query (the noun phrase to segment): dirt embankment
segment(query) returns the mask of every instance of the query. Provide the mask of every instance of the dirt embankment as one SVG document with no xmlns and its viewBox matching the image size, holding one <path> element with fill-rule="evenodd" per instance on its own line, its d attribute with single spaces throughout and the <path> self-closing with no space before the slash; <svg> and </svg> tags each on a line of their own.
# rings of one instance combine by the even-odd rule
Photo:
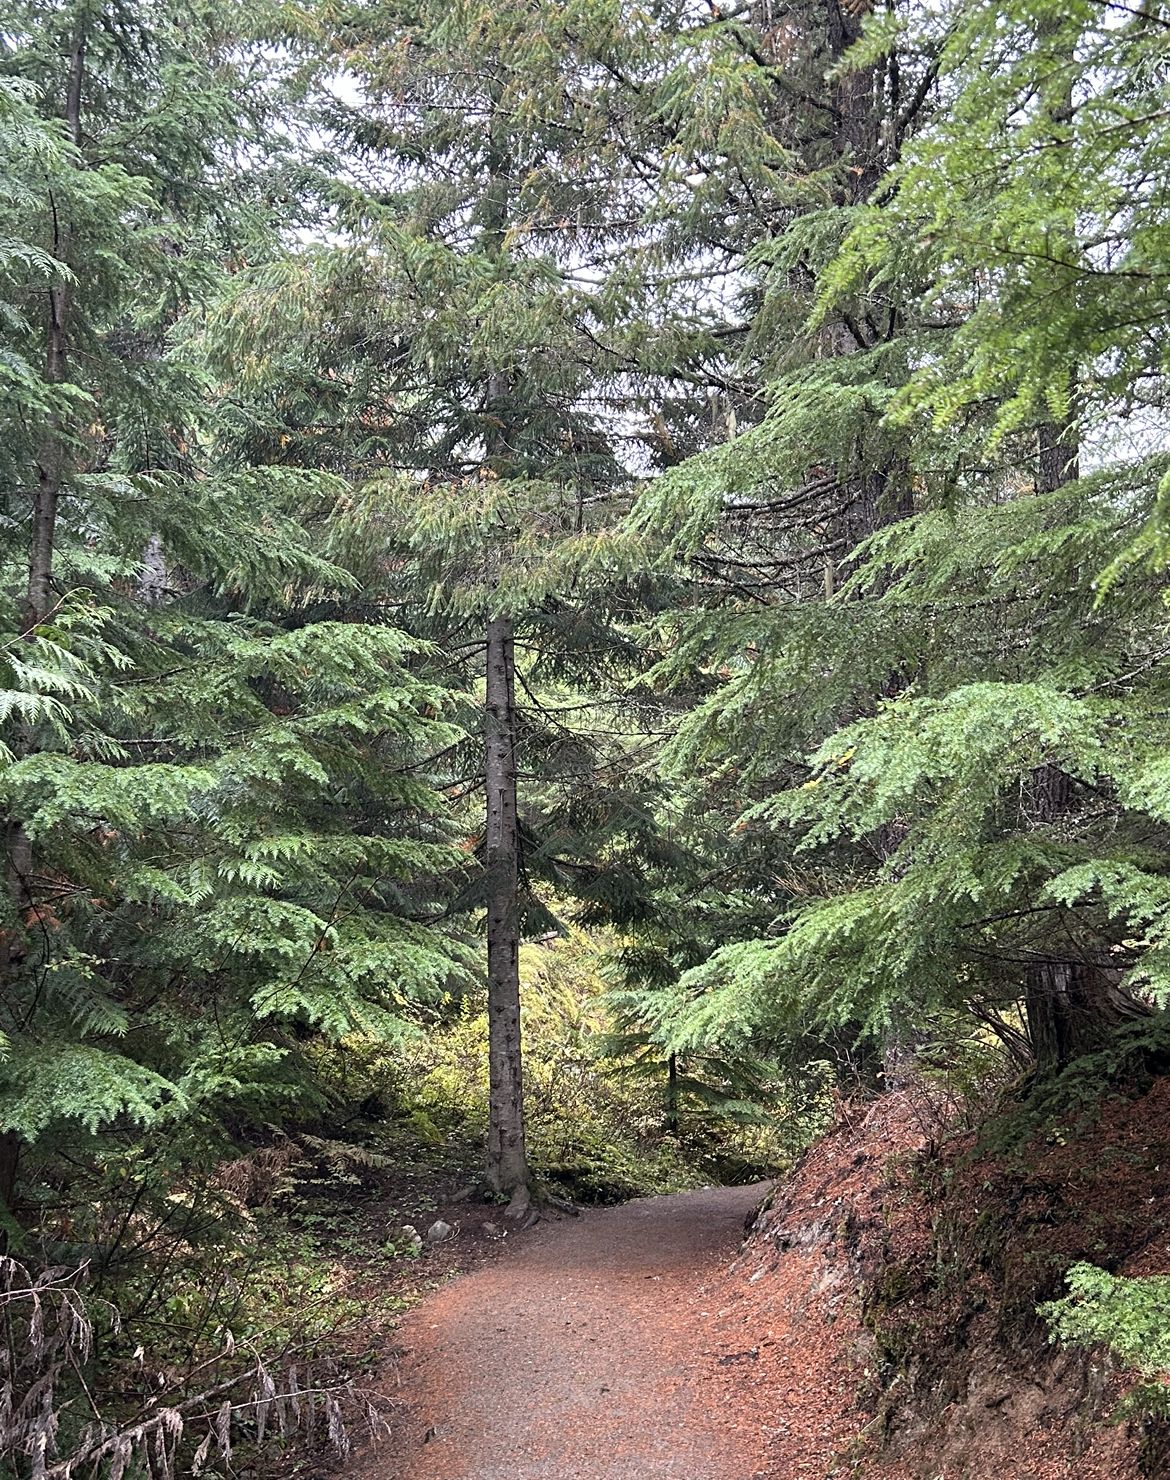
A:
<svg viewBox="0 0 1170 1480">
<path fill-rule="evenodd" d="M 993 1149 L 967 1133 L 939 1139 L 931 1107 L 914 1091 L 890 1095 L 852 1114 L 847 1110 L 756 1219 L 742 1253 L 728 1273 L 725 1323 L 754 1333 L 755 1356 L 741 1377 L 744 1402 L 758 1417 L 770 1476 L 790 1477 L 860 1474 L 875 1480 L 955 1480 L 994 1475 L 999 1480 L 1126 1480 L 1170 1474 L 1161 1426 L 1113 1420 L 1127 1385 L 1102 1356 L 1056 1349 L 1035 1312 L 1036 1302 L 1061 1294 L 1067 1265 L 1081 1258 L 1130 1275 L 1170 1272 L 1170 1080 L 1158 1080 L 1144 1096 L 1107 1100 L 1091 1123 Z"/>
</svg>

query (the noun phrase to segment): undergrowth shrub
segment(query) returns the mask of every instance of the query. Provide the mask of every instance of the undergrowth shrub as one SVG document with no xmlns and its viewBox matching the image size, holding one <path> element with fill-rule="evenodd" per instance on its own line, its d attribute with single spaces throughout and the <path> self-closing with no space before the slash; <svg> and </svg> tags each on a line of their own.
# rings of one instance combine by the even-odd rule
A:
<svg viewBox="0 0 1170 1480">
<path fill-rule="evenodd" d="M 1120 1365 L 1144 1378 L 1129 1391 L 1116 1416 L 1120 1419 L 1132 1417 L 1170 1421 L 1170 1276 L 1127 1277 L 1114 1275 L 1090 1263 L 1079 1262 L 1071 1267 L 1066 1276 L 1068 1295 L 1039 1305 L 1038 1312 L 1049 1323 L 1051 1340 L 1086 1347 L 1104 1346 Z"/>
<path fill-rule="evenodd" d="M 66 1160 L 60 1148 L 25 1168 L 28 1226 L 8 1235 L 18 1253 L 0 1257 L 0 1480 L 141 1480 L 193 1475 L 219 1480 L 245 1469 L 257 1475 L 325 1443 L 343 1457 L 354 1434 L 386 1432 L 393 1405 L 369 1378 L 391 1345 L 396 1318 L 407 1301 L 398 1267 L 415 1252 L 390 1241 L 377 1203 L 386 1179 L 410 1163 L 409 1147 L 392 1146 L 393 1153 L 320 1131 L 254 1127 L 252 1145 L 216 1160 L 222 1141 L 161 1143 L 108 1129 L 100 1145 Z"/>
<path fill-rule="evenodd" d="M 534 1172 L 581 1202 L 607 1202 L 679 1190 L 705 1182 L 752 1180 L 787 1166 L 819 1126 L 822 1116 L 798 1118 L 778 1082 L 771 1102 L 754 1103 L 702 1094 L 686 1077 L 675 1115 L 668 1105 L 665 1079 L 647 1077 L 632 1054 L 617 1049 L 603 968 L 611 943 L 606 936 L 571 929 L 567 934 L 525 944 L 520 951 L 528 1153 Z M 338 1048 L 331 1078 L 338 1091 L 373 1115 L 389 1115 L 438 1149 L 446 1143 L 483 1144 L 488 1116 L 488 1030 L 485 998 L 473 995 L 463 999 L 447 1022 L 390 1051 L 352 1035 Z"/>
<path fill-rule="evenodd" d="M 174 1188 L 175 1205 L 198 1208 L 198 1219 L 180 1217 L 169 1231 L 159 1230 L 158 1210 L 140 1195 L 121 1207 L 128 1238 L 120 1259 L 84 1259 L 76 1265 L 49 1265 L 33 1251 L 25 1261 L 0 1255 L 0 1478 L 6 1480 L 68 1480 L 75 1475 L 161 1480 L 189 1474 L 224 1480 L 263 1448 L 280 1452 L 295 1442 L 327 1442 L 344 1458 L 355 1421 L 375 1434 L 387 1429 L 387 1400 L 362 1382 L 390 1331 L 399 1301 L 360 1290 L 353 1269 L 322 1241 L 270 1206 L 249 1210 L 233 1193 L 190 1185 Z M 311 1147 L 298 1158 L 308 1170 L 315 1160 Z"/>
</svg>

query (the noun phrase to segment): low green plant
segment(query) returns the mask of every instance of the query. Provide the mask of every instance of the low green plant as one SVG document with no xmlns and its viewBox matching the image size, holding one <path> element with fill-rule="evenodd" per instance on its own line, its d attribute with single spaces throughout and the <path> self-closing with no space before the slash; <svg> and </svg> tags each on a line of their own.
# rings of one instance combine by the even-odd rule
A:
<svg viewBox="0 0 1170 1480">
<path fill-rule="evenodd" d="M 1039 1312 L 1050 1324 L 1052 1338 L 1084 1346 L 1105 1345 L 1121 1364 L 1149 1378 L 1160 1376 L 1170 1383 L 1170 1276 L 1129 1277 L 1113 1275 L 1096 1266 L 1083 1262 L 1072 1265 L 1066 1277 L 1069 1295 L 1038 1306 Z"/>
<path fill-rule="evenodd" d="M 782 1103 L 709 1102 L 687 1090 L 673 1116 L 664 1101 L 664 1084 L 641 1074 L 630 1055 L 615 1054 L 615 1023 L 602 968 L 614 944 L 607 933 L 570 928 L 566 933 L 523 945 L 521 955 L 528 1153 L 536 1173 L 579 1201 L 607 1202 L 680 1190 L 710 1180 L 744 1180 L 767 1174 L 792 1159 Z M 348 1092 L 394 1107 L 398 1117 L 438 1151 L 444 1141 L 473 1142 L 483 1138 L 488 1106 L 486 1006 L 482 998 L 468 996 L 444 1026 L 391 1055 L 354 1037 L 345 1044 Z"/>
<path fill-rule="evenodd" d="M 376 1432 L 384 1428 L 380 1396 L 362 1382 L 376 1363 L 402 1301 L 390 1294 L 373 1299 L 328 1239 L 295 1226 L 295 1219 L 270 1209 L 245 1211 L 230 1198 L 203 1214 L 198 1245 L 152 1236 L 118 1280 L 99 1280 L 89 1262 L 37 1270 L 0 1254 L 1 1351 L 9 1406 L 0 1434 L 0 1480 L 39 1474 L 66 1480 L 72 1466 L 111 1476 L 147 1474 L 166 1480 L 185 1474 L 231 1474 L 232 1458 L 252 1459 L 262 1446 L 282 1448 L 327 1437 L 339 1455 L 348 1454 L 354 1420 Z M 37 1457 L 46 1447 L 61 1458 L 47 1471 Z"/>
<path fill-rule="evenodd" d="M 1094 1265 L 1083 1262 L 1072 1265 L 1066 1276 L 1069 1295 L 1038 1306 L 1039 1313 L 1049 1322 L 1051 1339 L 1086 1347 L 1105 1346 L 1122 1367 L 1144 1379 L 1130 1388 L 1115 1412 L 1116 1421 L 1135 1418 L 1162 1428 L 1170 1418 L 1170 1276 L 1129 1277 L 1113 1275 Z"/>
</svg>

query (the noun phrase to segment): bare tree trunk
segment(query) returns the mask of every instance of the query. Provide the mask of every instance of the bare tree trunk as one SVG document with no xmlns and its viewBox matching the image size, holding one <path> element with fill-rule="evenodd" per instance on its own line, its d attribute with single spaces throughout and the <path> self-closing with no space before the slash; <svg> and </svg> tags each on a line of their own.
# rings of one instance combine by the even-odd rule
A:
<svg viewBox="0 0 1170 1480">
<path fill-rule="evenodd" d="M 28 577 L 22 623 L 24 638 L 31 641 L 52 607 L 51 577 L 58 504 L 64 466 L 64 453 L 60 426 L 55 416 L 48 423 L 37 455 L 37 482 L 34 489 Z M 54 386 L 67 380 L 69 288 L 63 281 L 48 288 L 45 380 Z M 20 819 L 11 819 L 7 831 L 7 885 L 19 912 L 31 903 L 30 881 L 32 869 L 32 845 Z M 81 139 L 81 102 L 86 43 L 83 20 L 76 29 L 71 51 L 66 91 L 66 123 L 72 145 L 79 147 Z M 52 201 L 54 255 L 64 262 L 68 235 Z M 0 972 L 7 968 L 19 950 L 10 939 L 0 945 Z M 23 748 L 28 750 L 30 737 L 25 735 Z"/>
<path fill-rule="evenodd" d="M 880 145 L 881 119 L 874 90 L 875 68 L 871 66 L 838 74 L 833 85 L 833 125 L 838 155 L 852 159 L 852 174 L 848 189 L 850 202 L 862 202 L 868 199 L 881 177 L 886 164 Z M 861 36 L 867 6 L 828 0 L 825 14 L 830 55 L 834 63 L 838 63 Z"/>
<path fill-rule="evenodd" d="M 669 1134 L 677 1135 L 679 1130 L 679 1097 L 677 1056 L 672 1052 L 668 1059 L 667 1110 L 665 1129 Z"/>
<path fill-rule="evenodd" d="M 58 507 L 65 457 L 60 426 L 55 416 L 47 424 L 37 455 L 37 481 L 34 489 L 28 577 L 22 623 L 24 639 L 31 642 L 52 608 L 52 567 Z M 68 373 L 67 354 L 68 287 L 64 283 L 52 286 L 48 292 L 48 329 L 45 368 L 45 381 L 55 385 L 63 383 Z M 20 910 L 31 903 L 29 883 L 32 867 L 31 842 L 20 819 L 12 819 L 8 831 L 8 885 Z M 55 244 L 59 256 L 63 246 L 60 226 L 55 224 Z M 32 735 L 23 733 L 22 750 L 31 749 Z"/>
<path fill-rule="evenodd" d="M 34 496 L 28 579 L 24 616 L 24 635 L 30 639 L 51 608 L 51 572 L 58 504 L 64 460 L 60 426 L 54 416 L 47 426 L 37 457 L 37 480 Z M 67 351 L 68 287 L 64 283 L 51 286 L 48 293 L 48 335 L 44 378 L 51 384 L 62 384 L 67 377 Z M 62 245 L 60 231 L 57 227 L 55 233 L 58 250 Z"/>
<path fill-rule="evenodd" d="M 14 1130 L 0 1131 L 0 1211 L 11 1215 L 14 1197 L 20 1146 L 19 1139 Z M 0 1253 L 7 1247 L 7 1238 L 4 1230 L 0 1228 Z"/>
<path fill-rule="evenodd" d="M 1038 491 L 1045 493 L 1053 492 L 1079 478 L 1079 445 L 1075 427 L 1070 425 L 1062 428 L 1051 422 L 1044 422 L 1037 428 L 1038 456 Z"/>
<path fill-rule="evenodd" d="M 1097 960 L 1043 959 L 1029 966 L 1026 982 L 1026 1007 L 1029 1038 L 1039 1074 L 1043 1077 L 1059 1071 L 1075 1059 L 1105 1047 L 1118 1027 L 1149 1014 L 1146 1006 L 1129 995 L 1121 985 L 1121 973 L 1101 951 Z"/>
<path fill-rule="evenodd" d="M 1079 944 L 1070 937 L 1067 953 L 1044 952 L 1028 966 L 1025 976 L 1025 1010 L 1029 1043 L 1041 1078 L 1058 1072 L 1074 1059 L 1104 1048 L 1119 1026 L 1149 1014 L 1148 1006 L 1133 997 L 1122 984 L 1122 974 L 1101 946 Z M 1050 763 L 1034 770 L 1031 783 L 1031 812 L 1038 825 L 1055 822 L 1071 805 L 1071 785 L 1066 774 Z"/>
<path fill-rule="evenodd" d="M 168 574 L 165 555 L 159 534 L 154 534 L 150 538 L 143 552 L 142 561 L 143 568 L 138 583 L 138 597 L 146 606 L 158 606 L 164 602 L 168 593 Z"/>
<path fill-rule="evenodd" d="M 487 815 L 486 862 L 488 877 L 488 913 L 487 917 L 490 1104 L 487 1181 L 494 1190 L 511 1196 L 509 1212 L 518 1217 L 529 1207 L 529 1175 L 525 1146 L 520 1007 L 518 890 L 519 874 L 519 839 L 515 753 L 514 646 L 512 619 L 494 617 L 487 624 L 486 729 L 485 758 Z"/>
</svg>

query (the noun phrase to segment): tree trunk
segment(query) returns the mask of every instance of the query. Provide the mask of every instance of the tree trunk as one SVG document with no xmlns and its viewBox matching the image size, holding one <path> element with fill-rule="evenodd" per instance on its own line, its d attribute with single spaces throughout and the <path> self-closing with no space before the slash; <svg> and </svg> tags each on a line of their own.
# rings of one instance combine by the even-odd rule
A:
<svg viewBox="0 0 1170 1480">
<path fill-rule="evenodd" d="M 15 1190 L 20 1144 L 16 1132 L 12 1130 L 0 1132 L 0 1210 L 11 1216 Z M 6 1248 L 7 1239 L 4 1231 L 0 1228 L 0 1253 Z"/>
<path fill-rule="evenodd" d="M 21 632 L 26 641 L 35 641 L 37 628 L 44 622 L 52 608 L 52 568 L 58 505 L 65 458 L 59 422 L 52 416 L 46 428 L 37 456 L 37 480 L 34 488 L 28 577 Z M 56 385 L 64 382 L 67 375 L 67 340 L 68 288 L 63 283 L 48 289 L 48 330 L 45 369 L 46 382 Z M 8 829 L 8 884 L 19 911 L 31 904 L 30 881 L 32 869 L 31 842 L 20 819 L 12 819 Z M 23 727 L 21 749 L 27 753 L 33 746 L 33 735 Z M 55 242 L 59 255 L 63 245 L 58 231 Z"/>
<path fill-rule="evenodd" d="M 142 572 L 138 581 L 138 597 L 146 606 L 159 606 L 164 602 L 168 594 L 168 570 L 161 540 L 158 534 L 153 534 L 144 549 L 142 560 Z"/>
<path fill-rule="evenodd" d="M 1121 987 L 1121 973 L 1102 951 L 1088 950 L 1080 957 L 1045 957 L 1028 966 L 1025 982 L 1025 1006 L 1029 1040 L 1041 1078 L 1057 1072 L 1076 1058 L 1101 1049 L 1120 1025 L 1145 1015 L 1149 1010 Z M 1079 440 L 1072 420 L 1062 427 L 1049 420 L 1037 426 L 1037 492 L 1050 494 L 1079 478 Z M 1070 778 L 1053 762 L 1034 768 L 1027 789 L 1026 810 L 1035 826 L 1050 825 L 1067 812 L 1073 799 Z"/>
<path fill-rule="evenodd" d="M 1105 950 L 1090 947 L 1078 956 L 1041 956 L 1027 968 L 1025 979 L 1025 1008 L 1028 1037 L 1040 1078 L 1055 1074 L 1076 1058 L 1102 1049 L 1119 1026 L 1148 1014 L 1149 1009 L 1123 989 L 1121 971 L 1112 964 Z M 1049 762 L 1032 770 L 1025 809 L 1035 827 L 1053 823 L 1069 810 L 1072 800 L 1071 778 L 1058 766 Z"/>
<path fill-rule="evenodd" d="M 836 74 L 832 87 L 832 115 L 837 155 L 852 160 L 847 196 L 851 204 L 867 201 L 887 166 L 880 143 L 881 116 L 874 92 L 875 70 L 873 65 Z M 861 37 L 868 5 L 828 0 L 825 15 L 830 56 L 834 64 L 838 63 Z"/>
<path fill-rule="evenodd" d="M 1044 422 L 1037 428 L 1038 454 L 1038 491 L 1045 493 L 1053 492 L 1079 478 L 1079 445 L 1075 428 L 1070 425 L 1062 428 L 1051 422 Z"/>
<path fill-rule="evenodd" d="M 1038 1076 L 1046 1077 L 1057 1072 L 1075 1059 L 1104 1048 L 1118 1027 L 1148 1014 L 1148 1009 L 1129 995 L 1120 984 L 1122 973 L 1105 961 L 1052 959 L 1036 961 L 1028 970 L 1025 996 L 1029 1038 L 1036 1061 Z"/>
<path fill-rule="evenodd" d="M 24 616 L 24 636 L 30 641 L 52 607 L 51 576 L 58 502 L 63 473 L 64 457 L 60 426 L 54 416 L 47 426 L 37 457 L 37 479 L 34 495 L 28 578 Z M 64 283 L 50 287 L 48 294 L 48 330 L 45 369 L 45 381 L 55 385 L 63 383 L 67 375 L 67 348 L 68 288 Z M 60 252 L 62 242 L 58 232 L 55 244 Z"/>
<path fill-rule="evenodd" d="M 34 642 L 36 629 L 52 609 L 52 565 L 58 506 L 65 461 L 61 427 L 55 415 L 48 422 L 37 455 L 37 481 L 34 489 L 28 577 L 22 621 L 22 636 Z M 32 903 L 33 846 L 21 819 L 10 816 L 6 831 L 6 884 L 17 914 L 16 929 L 0 931 L 0 985 L 24 956 L 24 944 L 19 932 L 19 919 Z M 68 338 L 69 288 L 64 281 L 48 289 L 45 379 L 51 386 L 63 384 L 68 374 Z M 73 147 L 81 147 L 81 99 L 85 71 L 86 23 L 84 16 L 78 22 L 72 42 L 66 86 L 65 124 Z M 15 1130 L 0 1130 L 0 1202 L 11 1213 L 20 1151 L 20 1140 Z M 68 248 L 67 231 L 53 204 L 53 254 L 64 264 Z M 28 752 L 34 740 L 25 728 L 21 737 L 21 749 Z M 6 1236 L 0 1233 L 0 1251 L 8 1246 Z"/>
<path fill-rule="evenodd" d="M 1075 1058 L 1102 1049 L 1118 1026 L 1149 1013 L 1145 1005 L 1129 995 L 1121 985 L 1121 973 L 1102 950 L 1090 948 L 1081 956 L 1045 956 L 1028 966 L 1025 981 L 1025 1008 L 1029 1041 L 1041 1078 L 1058 1072 Z M 1028 790 L 1027 811 L 1036 827 L 1052 823 L 1068 811 L 1072 798 L 1071 778 L 1056 765 L 1049 763 L 1033 769 Z"/>
<path fill-rule="evenodd" d="M 669 1134 L 677 1135 L 679 1130 L 679 1100 L 677 1056 L 672 1052 L 668 1059 L 667 1110 L 665 1129 Z"/>
<path fill-rule="evenodd" d="M 518 888 L 519 874 L 519 840 L 515 752 L 514 649 L 512 619 L 494 617 L 487 624 L 485 773 L 487 810 L 486 863 L 488 882 L 487 931 L 490 1098 L 487 1179 L 493 1190 L 511 1196 L 509 1212 L 519 1217 L 529 1206 L 529 1176 L 525 1145 L 520 1013 Z"/>
</svg>

